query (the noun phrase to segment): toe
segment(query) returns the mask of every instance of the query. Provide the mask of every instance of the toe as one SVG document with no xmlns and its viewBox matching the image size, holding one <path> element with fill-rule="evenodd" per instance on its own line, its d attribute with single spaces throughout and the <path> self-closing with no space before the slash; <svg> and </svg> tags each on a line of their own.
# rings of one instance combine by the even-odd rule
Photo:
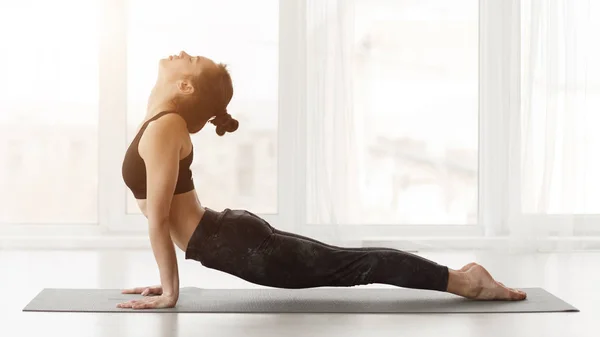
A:
<svg viewBox="0 0 600 337">
<path fill-rule="evenodd" d="M 518 294 L 517 297 L 518 300 L 523 300 L 527 298 L 527 294 L 524 292 L 519 290 L 515 290 L 517 293 Z"/>
<path fill-rule="evenodd" d="M 523 300 L 526 298 L 526 294 L 523 292 L 519 290 L 510 288 L 506 288 L 508 293 L 507 299 L 512 300 Z"/>
</svg>

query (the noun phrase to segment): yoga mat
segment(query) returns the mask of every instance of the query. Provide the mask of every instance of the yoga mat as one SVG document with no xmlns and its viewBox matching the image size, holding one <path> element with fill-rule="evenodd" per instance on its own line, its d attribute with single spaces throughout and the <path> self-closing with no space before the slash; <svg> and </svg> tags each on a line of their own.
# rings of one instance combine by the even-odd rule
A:
<svg viewBox="0 0 600 337">
<path fill-rule="evenodd" d="M 144 298 L 140 295 L 126 295 L 115 289 L 43 289 L 22 311 L 65 312 L 131 312 L 142 313 L 146 312 L 205 313 L 514 313 L 537 312 L 570 312 L 579 310 L 541 288 L 522 288 L 528 295 L 528 299 L 518 302 L 494 301 L 475 301 L 462 298 L 448 293 L 400 288 L 333 288 L 287 289 L 266 288 L 256 289 L 206 289 L 187 287 L 181 289 L 177 307 L 168 309 L 151 309 L 137 310 L 116 308 L 118 303 L 137 298 Z"/>
</svg>

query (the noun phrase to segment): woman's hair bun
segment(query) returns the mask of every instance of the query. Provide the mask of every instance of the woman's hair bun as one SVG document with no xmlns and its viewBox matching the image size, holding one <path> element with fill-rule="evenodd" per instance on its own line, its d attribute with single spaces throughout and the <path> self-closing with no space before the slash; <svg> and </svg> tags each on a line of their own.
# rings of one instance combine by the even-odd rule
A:
<svg viewBox="0 0 600 337">
<path fill-rule="evenodd" d="M 229 113 L 225 112 L 216 116 L 216 117 L 210 121 L 216 126 L 216 132 L 219 136 L 223 136 L 227 132 L 232 133 L 238 129 L 239 123 L 236 119 L 232 118 Z"/>
</svg>

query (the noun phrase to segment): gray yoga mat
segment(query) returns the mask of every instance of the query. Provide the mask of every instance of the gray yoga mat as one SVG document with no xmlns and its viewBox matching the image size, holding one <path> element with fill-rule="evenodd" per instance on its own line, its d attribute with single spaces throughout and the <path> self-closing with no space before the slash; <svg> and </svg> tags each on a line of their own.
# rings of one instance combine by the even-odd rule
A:
<svg viewBox="0 0 600 337">
<path fill-rule="evenodd" d="M 495 301 L 472 301 L 447 293 L 399 288 L 334 288 L 288 289 L 265 288 L 259 289 L 204 289 L 188 287 L 181 289 L 177 307 L 170 309 L 151 309 L 137 310 L 116 308 L 116 304 L 143 296 L 139 295 L 125 295 L 114 289 L 43 289 L 22 311 L 65 312 L 138 312 L 215 313 L 491 313 L 560 312 L 579 311 L 579 310 L 541 288 L 522 288 L 528 295 L 528 300 L 517 302 Z"/>
</svg>

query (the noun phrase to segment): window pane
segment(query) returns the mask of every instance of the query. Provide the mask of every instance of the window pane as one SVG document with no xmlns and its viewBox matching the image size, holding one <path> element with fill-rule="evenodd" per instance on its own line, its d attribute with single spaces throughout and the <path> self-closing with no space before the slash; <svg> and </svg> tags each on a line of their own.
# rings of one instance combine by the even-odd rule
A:
<svg viewBox="0 0 600 337">
<path fill-rule="evenodd" d="M 477 218 L 478 162 L 478 0 L 447 1 L 443 0 L 357 0 L 355 11 L 355 68 L 354 105 L 364 121 L 363 165 L 366 175 L 361 222 L 379 224 L 474 224 Z"/>
<path fill-rule="evenodd" d="M 0 203 L 2 207 L 0 214 L 0 223 L 97 223 L 97 163 L 98 71 L 98 58 L 97 5 L 96 0 L 25 0 L 0 3 L 0 64 L 0 158 L 4 159 L 0 164 Z"/>
<path fill-rule="evenodd" d="M 600 31 L 600 4 L 596 1 L 576 1 L 563 3 L 528 1 L 521 2 L 521 64 L 522 82 L 521 89 L 522 113 L 521 124 L 522 152 L 521 205 L 524 213 L 545 214 L 600 214 L 600 158 L 597 153 L 600 146 L 600 134 L 597 130 L 600 120 L 600 46 L 596 33 Z"/>
<path fill-rule="evenodd" d="M 192 166 L 196 189 L 202 203 L 208 207 L 219 209 L 228 207 L 251 209 L 257 213 L 275 213 L 277 209 L 277 150 L 278 62 L 278 0 L 260 1 L 232 0 L 215 1 L 209 0 L 142 1 L 133 0 L 129 2 L 128 45 L 128 140 L 132 140 L 145 115 L 147 99 L 156 79 L 158 60 L 183 50 L 192 55 L 202 55 L 228 65 L 234 84 L 234 95 L 227 111 L 240 122 L 239 130 L 221 137 L 217 136 L 212 125 L 208 124 L 202 131 L 192 137 L 196 154 Z M 132 195 L 128 192 L 128 211 L 133 213 L 139 212 Z"/>
</svg>

